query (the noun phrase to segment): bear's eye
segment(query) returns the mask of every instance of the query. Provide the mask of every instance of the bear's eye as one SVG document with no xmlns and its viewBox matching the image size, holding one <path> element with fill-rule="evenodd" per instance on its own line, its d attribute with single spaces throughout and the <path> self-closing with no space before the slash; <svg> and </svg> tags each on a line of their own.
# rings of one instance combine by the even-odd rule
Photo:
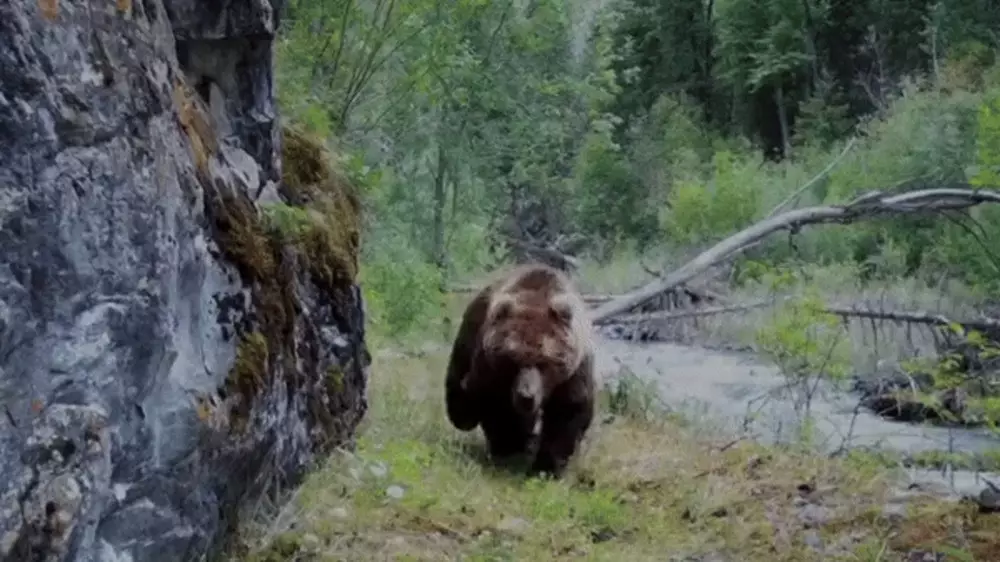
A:
<svg viewBox="0 0 1000 562">
<path fill-rule="evenodd" d="M 558 324 L 569 325 L 572 320 L 572 309 L 564 303 L 556 302 L 551 305 L 548 311 L 550 319 Z"/>
</svg>

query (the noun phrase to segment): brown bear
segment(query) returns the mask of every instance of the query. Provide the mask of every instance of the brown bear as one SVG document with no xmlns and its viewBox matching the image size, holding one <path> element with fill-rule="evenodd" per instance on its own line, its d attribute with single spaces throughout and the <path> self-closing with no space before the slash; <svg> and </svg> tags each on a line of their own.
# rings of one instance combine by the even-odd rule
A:
<svg viewBox="0 0 1000 562">
<path fill-rule="evenodd" d="M 582 297 L 565 274 L 541 263 L 518 267 L 483 288 L 466 307 L 451 352 L 446 378 L 446 409 L 449 420 L 459 430 L 470 431 L 481 425 L 492 458 L 499 460 L 534 451 L 531 473 L 545 472 L 559 478 L 594 418 L 596 387 L 591 323 Z"/>
</svg>

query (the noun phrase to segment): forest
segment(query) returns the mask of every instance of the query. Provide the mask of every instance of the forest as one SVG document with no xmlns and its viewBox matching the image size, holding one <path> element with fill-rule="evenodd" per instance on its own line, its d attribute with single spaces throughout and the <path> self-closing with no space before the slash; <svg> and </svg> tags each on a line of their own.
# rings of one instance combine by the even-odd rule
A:
<svg viewBox="0 0 1000 562">
<path fill-rule="evenodd" d="M 276 93 L 284 120 L 326 143 L 360 193 L 364 209 L 362 279 L 372 349 L 421 348 L 429 338 L 447 342 L 454 327 L 455 301 L 501 264 L 538 258 L 573 271 L 607 334 L 631 330 L 613 316 L 662 320 L 654 339 L 755 351 L 801 392 L 794 408 L 808 413 L 819 381 L 849 382 L 875 406 L 889 399 L 897 420 L 994 429 L 1000 417 L 999 367 L 989 361 L 1000 355 L 1000 105 L 1000 2 L 980 0 L 287 0 L 275 53 Z M 804 538 L 773 548 L 771 542 L 800 511 L 775 514 L 762 501 L 747 508 L 744 500 L 791 476 L 878 499 L 844 508 L 837 532 L 864 529 L 847 560 L 885 560 L 922 552 L 928 541 L 963 560 L 979 560 L 999 547 L 997 519 L 976 519 L 963 509 L 922 504 L 900 529 L 868 516 L 890 487 L 877 488 L 887 458 L 850 457 L 842 467 L 821 454 L 698 444 L 677 436 L 678 420 L 649 433 L 651 400 L 622 385 L 605 397 L 609 411 L 640 425 L 609 426 L 616 441 L 603 440 L 579 478 L 591 482 L 589 493 L 562 485 L 484 481 L 484 468 L 455 460 L 461 450 L 435 411 L 414 411 L 438 391 L 444 366 L 440 349 L 385 358 L 373 384 L 381 388 L 361 447 L 407 484 L 385 489 L 379 475 L 361 486 L 354 501 L 359 520 L 332 526 L 362 542 L 335 552 L 383 556 L 393 548 L 414 560 L 466 555 L 478 560 L 613 558 L 627 548 L 632 560 L 660 560 L 667 538 L 676 552 L 725 552 L 737 558 L 676 558 L 687 560 L 815 560 L 817 546 Z M 983 469 L 1000 465 L 999 449 L 966 451 L 951 446 L 908 458 L 910 464 Z M 870 386 L 893 380 L 893 372 L 928 392 L 906 403 Z M 655 476 L 642 470 L 652 450 L 686 456 L 686 469 L 664 460 Z M 767 476 L 736 475 L 718 466 L 749 466 L 770 458 Z M 532 516 L 508 515 L 494 534 L 480 535 L 487 519 L 517 512 Z M 671 291 L 687 294 L 684 307 L 652 302 Z M 443 492 L 456 479 L 489 491 Z M 385 516 L 381 492 L 407 505 Z M 372 529 L 407 537 L 390 549 Z M 312 485 L 326 487 L 342 481 L 328 470 Z M 412 380 L 406 389 L 385 381 L 396 375 Z M 340 509 L 318 499 L 307 511 Z M 668 479 L 691 493 L 656 487 Z M 725 473 L 714 485 L 702 478 Z"/>
<path fill-rule="evenodd" d="M 433 303 L 440 284 L 492 266 L 526 244 L 607 264 L 612 259 L 656 253 L 678 260 L 764 217 L 786 199 L 795 206 L 842 203 L 869 191 L 995 184 L 1000 163 L 1000 75 L 995 64 L 1000 5 L 989 1 L 815 0 L 525 1 L 495 2 L 291 0 L 284 18 L 276 62 L 279 100 L 285 116 L 330 142 L 363 192 L 366 209 L 366 282 L 374 310 L 382 310 L 384 323 L 404 332 L 439 311 Z M 910 216 L 847 228 L 806 229 L 792 243 L 770 239 L 749 256 L 764 263 L 796 262 L 861 266 L 866 277 L 909 276 L 937 283 L 944 276 L 989 290 L 996 276 L 996 209 L 984 208 L 950 220 Z M 796 191 L 835 160 L 835 167 L 801 192 Z M 408 303 L 388 302 L 396 290 L 412 295 Z"/>
</svg>

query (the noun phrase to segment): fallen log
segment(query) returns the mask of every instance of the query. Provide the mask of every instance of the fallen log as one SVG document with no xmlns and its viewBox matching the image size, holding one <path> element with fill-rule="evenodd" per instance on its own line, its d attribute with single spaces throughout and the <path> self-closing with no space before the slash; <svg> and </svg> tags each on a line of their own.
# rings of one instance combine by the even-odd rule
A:
<svg viewBox="0 0 1000 562">
<path fill-rule="evenodd" d="M 663 321 L 716 315 L 748 311 L 775 305 L 775 301 L 770 299 L 765 301 L 755 301 L 747 304 L 712 307 L 681 311 L 662 311 L 621 315 L 599 321 L 594 321 L 595 325 L 638 323 L 648 321 Z"/>
<path fill-rule="evenodd" d="M 804 226 L 816 224 L 835 223 L 844 224 L 880 216 L 901 215 L 964 209 L 984 203 L 1000 203 L 1000 192 L 992 189 L 942 188 L 919 190 L 897 194 L 868 193 L 842 206 L 816 206 L 788 211 L 761 221 L 727 238 L 699 255 L 677 270 L 663 277 L 652 281 L 632 292 L 598 306 L 593 313 L 594 322 L 599 323 L 628 311 L 650 300 L 660 294 L 688 282 L 719 262 L 776 232 L 787 230 L 794 233 Z"/>
<path fill-rule="evenodd" d="M 820 309 L 824 312 L 846 318 L 858 318 L 945 327 L 954 324 L 962 326 L 965 330 L 974 330 L 986 333 L 1000 333 L 1000 319 L 985 318 L 973 320 L 953 320 L 944 315 L 925 312 L 887 312 L 857 306 L 851 307 L 828 306 Z M 708 307 L 682 311 L 659 311 L 620 315 L 594 321 L 595 325 L 636 323 L 646 321 L 664 321 L 743 312 L 773 306 L 781 302 L 793 299 L 793 295 L 754 301 L 742 304 Z M 624 295 L 602 294 L 583 294 L 583 301 L 589 305 L 597 306 L 620 299 Z M 450 292 L 463 293 L 472 293 L 480 288 L 472 286 L 457 286 L 449 288 Z M 725 297 L 709 292 L 708 295 L 724 303 Z"/>
<path fill-rule="evenodd" d="M 848 307 L 828 306 L 821 308 L 822 312 L 846 318 L 858 318 L 927 325 L 943 327 L 954 325 L 962 326 L 965 330 L 974 330 L 986 333 L 997 333 L 1000 329 L 1000 320 L 989 318 L 970 320 L 955 320 L 940 314 L 921 312 L 893 312 L 879 311 L 862 307 Z M 779 298 L 756 301 L 739 305 L 712 307 L 694 310 L 674 312 L 667 311 L 622 315 L 594 322 L 597 325 L 620 323 L 637 323 L 647 321 L 663 321 L 749 311 L 774 305 L 782 301 L 791 300 L 791 295 Z"/>
<path fill-rule="evenodd" d="M 722 295 L 707 289 L 692 289 L 684 287 L 679 287 L 686 295 L 696 300 L 702 300 L 708 302 L 725 302 L 726 298 Z M 609 302 L 622 296 L 617 294 L 583 294 L 582 297 L 585 303 L 592 305 L 598 305 Z M 460 294 L 473 293 L 481 289 L 481 286 L 467 285 L 454 285 L 446 288 L 446 292 Z"/>
<path fill-rule="evenodd" d="M 857 307 L 824 307 L 825 312 L 845 317 L 860 318 L 918 324 L 931 325 L 942 327 L 953 325 L 958 325 L 967 330 L 973 330 L 985 333 L 996 333 L 1000 328 L 1000 319 L 984 318 L 973 320 L 959 320 L 951 319 L 943 315 L 923 312 L 891 312 L 879 311 Z"/>
</svg>

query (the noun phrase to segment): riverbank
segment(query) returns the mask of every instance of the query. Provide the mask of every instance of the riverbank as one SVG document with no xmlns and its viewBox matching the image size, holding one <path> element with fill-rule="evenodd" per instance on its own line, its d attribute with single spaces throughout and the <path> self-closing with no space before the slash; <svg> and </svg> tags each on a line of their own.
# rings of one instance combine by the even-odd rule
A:
<svg viewBox="0 0 1000 562">
<path fill-rule="evenodd" d="M 305 483 L 277 517 L 269 516 L 260 527 L 247 529 L 248 551 L 233 560 L 562 560 L 566 559 L 662 561 L 666 552 L 678 561 L 739 561 L 886 560 L 923 552 L 963 549 L 977 561 L 1000 549 L 1000 515 L 980 514 L 974 504 L 942 497 L 919 486 L 908 488 L 900 474 L 865 454 L 850 454 L 834 459 L 799 448 L 729 438 L 720 430 L 665 411 L 646 379 L 632 375 L 616 394 L 602 395 L 604 415 L 563 482 L 543 482 L 496 469 L 486 462 L 480 433 L 461 434 L 446 424 L 439 389 L 447 355 L 435 346 L 418 356 L 376 355 L 370 392 L 371 409 L 353 453 L 334 456 Z"/>
<path fill-rule="evenodd" d="M 631 374 L 654 385 L 669 407 L 727 434 L 736 436 L 746 434 L 763 443 L 796 443 L 801 441 L 801 418 L 795 403 L 802 398 L 788 388 L 786 379 L 773 367 L 748 354 L 665 343 L 633 343 L 602 338 L 599 368 L 613 377 L 621 373 Z M 828 454 L 849 448 L 879 451 L 902 460 L 914 460 L 916 464 L 928 464 L 934 459 L 950 460 L 964 456 L 989 460 L 1000 447 L 1000 439 L 987 428 L 948 427 L 898 422 L 881 417 L 859 406 L 859 396 L 825 386 L 811 398 L 810 409 L 812 420 L 809 441 L 818 452 Z M 943 472 L 933 469 L 911 470 L 911 476 L 918 481 L 954 489 L 955 494 L 977 495 L 985 484 L 980 476 L 1000 481 L 1000 474 L 992 472 L 983 474 L 965 469 Z"/>
</svg>

